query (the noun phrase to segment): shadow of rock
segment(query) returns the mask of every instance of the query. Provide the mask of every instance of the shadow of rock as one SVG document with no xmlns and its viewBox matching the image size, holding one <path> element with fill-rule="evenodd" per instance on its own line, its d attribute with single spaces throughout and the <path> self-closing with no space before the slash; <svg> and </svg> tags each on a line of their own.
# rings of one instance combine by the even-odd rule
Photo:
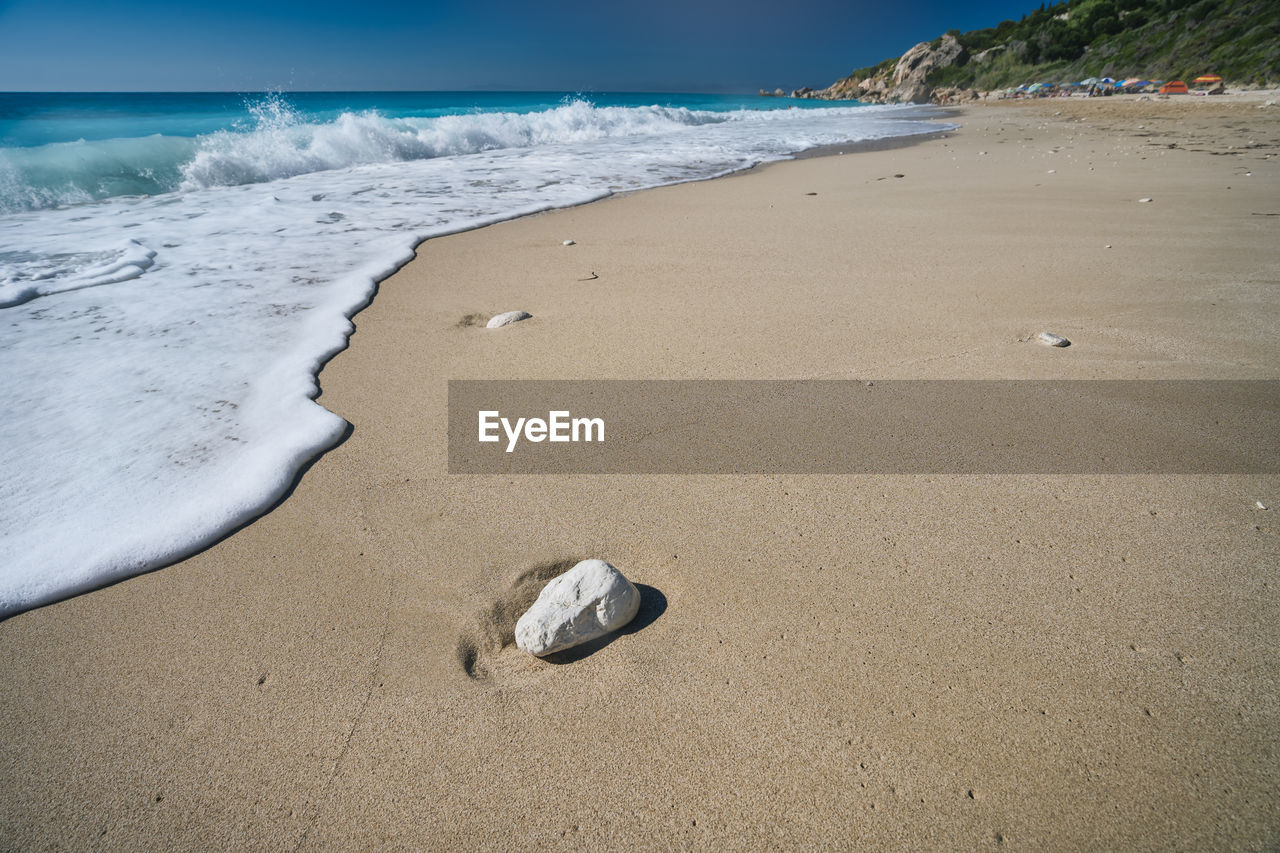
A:
<svg viewBox="0 0 1280 853">
<path fill-rule="evenodd" d="M 561 665 L 573 663 L 583 659 L 606 647 L 622 636 L 633 634 L 645 628 L 662 616 L 668 605 L 665 595 L 655 587 L 643 584 L 634 584 L 641 595 L 641 604 L 636 616 L 627 625 L 620 629 L 578 646 L 540 658 L 552 664 Z"/>
</svg>

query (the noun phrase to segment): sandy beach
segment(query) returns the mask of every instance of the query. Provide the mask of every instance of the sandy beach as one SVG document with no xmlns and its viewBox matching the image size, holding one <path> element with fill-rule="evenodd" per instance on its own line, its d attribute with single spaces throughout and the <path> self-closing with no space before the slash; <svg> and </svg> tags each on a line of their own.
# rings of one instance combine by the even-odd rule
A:
<svg viewBox="0 0 1280 853">
<path fill-rule="evenodd" d="M 961 129 L 906 147 L 796 160 L 713 181 L 665 187 L 429 241 L 358 316 L 350 346 L 322 370 L 322 404 L 353 424 L 347 440 L 314 463 L 276 509 L 185 562 L 0 622 L 0 847 L 7 849 L 932 849 L 1274 849 L 1280 842 L 1280 477 L 1259 475 L 1129 476 L 488 476 L 447 474 L 448 379 L 1280 379 L 1280 105 L 1231 96 L 1174 100 L 1064 99 L 967 107 L 949 113 Z M 608 559 L 643 589 L 637 623 L 592 653 L 540 662 L 499 641 L 546 567 L 587 556 Z M 474 321 L 516 308 L 534 318 L 496 331 Z M 1064 350 L 1028 340 L 1045 329 L 1071 338 Z"/>
</svg>

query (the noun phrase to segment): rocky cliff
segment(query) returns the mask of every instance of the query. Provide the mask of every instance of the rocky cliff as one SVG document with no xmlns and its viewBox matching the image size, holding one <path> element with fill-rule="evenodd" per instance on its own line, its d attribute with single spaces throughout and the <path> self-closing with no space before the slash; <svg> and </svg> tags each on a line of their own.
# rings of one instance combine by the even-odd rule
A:
<svg viewBox="0 0 1280 853">
<path fill-rule="evenodd" d="M 945 35 L 932 42 L 923 42 L 912 47 L 896 61 L 883 64 L 866 77 L 849 76 L 822 90 L 801 89 L 792 93 L 792 97 L 838 100 L 855 99 L 866 102 L 889 103 L 930 103 L 940 92 L 928 83 L 931 73 L 938 69 L 964 65 L 971 59 L 968 52 L 953 35 Z M 944 90 L 940 93 L 949 98 L 967 97 L 969 93 Z"/>
<path fill-rule="evenodd" d="M 1093 77 L 1191 81 L 1203 74 L 1221 75 L 1231 85 L 1275 85 L 1280 79 L 1280 2 L 1271 0 L 1051 0 L 1015 20 L 1006 20 L 993 27 L 960 33 L 957 29 L 931 42 L 918 44 L 897 59 L 889 58 L 818 91 L 796 90 L 791 97 L 850 98 L 876 102 L 922 102 L 973 97 L 973 92 L 990 92 L 1037 82 L 1077 81 Z"/>
</svg>

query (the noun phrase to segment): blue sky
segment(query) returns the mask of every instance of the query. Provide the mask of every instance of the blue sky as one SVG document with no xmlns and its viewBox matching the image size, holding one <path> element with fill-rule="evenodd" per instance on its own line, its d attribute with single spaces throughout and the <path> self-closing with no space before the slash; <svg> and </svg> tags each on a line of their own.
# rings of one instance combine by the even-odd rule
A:
<svg viewBox="0 0 1280 853">
<path fill-rule="evenodd" d="M 336 0 L 227 0 L 218 4 L 162 0 L 0 0 L 0 91 L 67 91 L 450 90 L 454 89 L 738 92 L 777 87 L 824 86 L 857 67 L 872 64 L 950 29 L 975 29 L 1018 17 L 1038 5 L 1027 0 L 991 0 L 970 3 L 813 0 L 732 3 L 727 0 L 648 0 L 638 3 L 568 0 L 475 0 L 471 2 Z"/>
</svg>

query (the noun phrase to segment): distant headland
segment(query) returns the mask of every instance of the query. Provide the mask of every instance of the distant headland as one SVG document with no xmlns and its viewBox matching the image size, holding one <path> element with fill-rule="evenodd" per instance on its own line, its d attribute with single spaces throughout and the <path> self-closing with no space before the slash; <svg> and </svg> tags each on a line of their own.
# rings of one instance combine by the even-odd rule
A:
<svg viewBox="0 0 1280 853">
<path fill-rule="evenodd" d="M 1194 80 L 1205 75 L 1221 76 L 1230 85 L 1272 85 L 1280 80 L 1280 4 L 1263 0 L 1067 0 L 1053 5 L 1042 4 L 1017 21 L 1007 20 L 994 27 L 961 33 L 955 30 L 912 47 L 900 56 L 858 70 L 822 89 L 760 90 L 760 95 L 886 103 L 919 103 L 972 100 L 986 93 L 1035 84 L 1098 79 Z"/>
</svg>

